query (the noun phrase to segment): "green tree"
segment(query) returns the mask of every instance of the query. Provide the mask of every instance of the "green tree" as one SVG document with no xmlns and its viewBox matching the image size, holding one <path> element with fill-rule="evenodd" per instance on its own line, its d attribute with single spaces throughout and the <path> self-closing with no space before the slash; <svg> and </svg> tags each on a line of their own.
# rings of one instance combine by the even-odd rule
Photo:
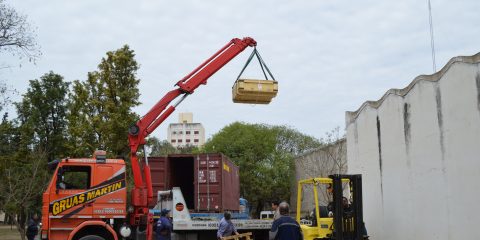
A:
<svg viewBox="0 0 480 240">
<path fill-rule="evenodd" d="M 71 157 L 84 157 L 91 156 L 95 149 L 99 148 L 99 141 L 98 141 L 100 133 L 98 129 L 101 122 L 101 118 L 98 110 L 101 106 L 101 101 L 95 100 L 97 98 L 96 93 L 91 88 L 92 84 L 87 83 L 76 80 L 73 83 L 73 87 L 71 93 L 69 94 L 68 111 L 69 113 L 67 117 L 68 121 L 68 152 Z"/>
<path fill-rule="evenodd" d="M 40 212 L 41 200 L 42 193 L 48 182 L 49 175 L 46 170 L 47 156 L 40 148 L 33 144 L 32 135 L 28 136 L 27 132 L 34 132 L 32 127 L 19 126 L 18 122 L 8 120 L 8 115 L 5 114 L 0 125 L 0 193 L 0 207 L 5 213 L 10 222 L 14 224 L 19 232 L 22 239 L 25 239 L 25 226 L 29 215 Z M 26 123 L 30 121 L 22 121 Z"/>
<path fill-rule="evenodd" d="M 241 195 L 249 200 L 255 208 L 257 214 L 263 209 L 266 202 L 277 199 L 284 200 L 289 199 L 291 183 L 294 171 L 294 156 L 317 147 L 321 145 L 318 140 L 304 134 L 300 133 L 296 130 L 285 126 L 273 126 L 261 124 L 251 124 L 236 122 L 225 127 L 208 140 L 202 151 L 211 152 L 221 152 L 229 156 L 232 161 L 240 167 Z"/>
<path fill-rule="evenodd" d="M 166 140 L 160 141 L 158 138 L 154 137 L 150 137 L 147 141 L 147 147 L 151 148 L 150 152 L 150 156 L 165 156 L 169 154 L 172 154 L 177 153 L 177 149 L 173 146 Z"/>
<path fill-rule="evenodd" d="M 102 147 L 113 156 L 125 156 L 129 151 L 128 143 L 127 139 L 128 135 L 127 130 L 130 125 L 135 122 L 138 117 L 132 110 L 132 108 L 139 105 L 139 94 L 138 85 L 140 80 L 135 76 L 139 66 L 134 58 L 134 52 L 126 45 L 115 51 L 109 51 L 98 66 L 98 70 L 93 72 L 88 73 L 88 78 L 86 82 L 74 81 L 72 94 L 70 96 L 69 111 L 70 109 L 69 124 L 69 131 L 71 140 L 69 148 L 72 156 L 84 156 L 89 155 L 97 148 Z"/>
<path fill-rule="evenodd" d="M 46 154 L 36 150 L 26 155 L 14 154 L 13 158 L 7 159 L 11 162 L 2 170 L 0 178 L 0 190 L 2 193 L 2 208 L 12 221 L 19 232 L 22 239 L 25 240 L 26 226 L 28 217 L 35 213 L 40 213 L 41 207 L 42 194 L 47 185 L 50 175 L 47 171 Z"/>
<path fill-rule="evenodd" d="M 5 171 L 9 165 L 13 162 L 12 158 L 14 154 L 18 149 L 20 137 L 18 130 L 15 126 L 13 122 L 8 120 L 8 113 L 5 113 L 3 117 L 2 121 L 0 125 L 0 191 L 3 193 L 5 188 L 5 182 L 4 175 Z M 0 209 L 4 209 L 6 201 L 6 195 L 4 194 L 0 194 Z"/>
<path fill-rule="evenodd" d="M 18 134 L 18 129 L 15 125 L 14 122 L 8 120 L 8 113 L 4 113 L 2 120 L 0 124 L 0 158 L 2 158 L 6 156 L 8 156 L 17 151 L 19 145 L 20 139 L 19 132 Z M 1 163 L 0 168 L 6 165 L 2 164 Z"/>
<path fill-rule="evenodd" d="M 147 146 L 150 150 L 150 156 L 165 156 L 169 154 L 179 154 L 179 153 L 183 154 L 200 153 L 201 151 L 198 147 L 191 145 L 189 145 L 181 147 L 177 147 L 177 148 L 172 145 L 166 140 L 160 141 L 158 138 L 154 137 L 150 137 L 147 141 L 146 147 Z"/>
<path fill-rule="evenodd" d="M 1 164 L 0 171 L 0 191 L 3 195 L 0 199 L 0 207 L 13 222 L 23 239 L 25 238 L 25 226 L 29 215 L 40 211 L 42 193 L 48 183 L 49 175 L 46 169 L 47 162 L 57 158 L 65 156 L 66 110 L 66 99 L 69 83 L 63 81 L 63 76 L 51 72 L 44 75 L 38 80 L 31 80 L 30 85 L 21 102 L 16 103 L 18 118 L 14 121 L 8 121 L 7 115 L 4 116 L 0 129 L 0 150 L 1 154 L 0 159 Z"/>
<path fill-rule="evenodd" d="M 181 146 L 177 147 L 177 153 L 186 154 L 193 154 L 200 153 L 201 151 L 197 146 L 191 145 L 187 145 L 185 146 Z"/>
<path fill-rule="evenodd" d="M 22 145 L 25 147 L 32 146 L 36 149 L 39 149 L 46 154 L 48 160 L 51 161 L 56 158 L 63 157 L 65 153 L 66 133 L 66 97 L 69 91 L 69 83 L 64 81 L 63 76 L 51 72 L 44 75 L 38 80 L 30 80 L 30 86 L 27 91 L 23 96 L 22 102 L 16 104 L 17 108 L 18 116 L 20 123 L 20 131 L 22 135 Z"/>
</svg>

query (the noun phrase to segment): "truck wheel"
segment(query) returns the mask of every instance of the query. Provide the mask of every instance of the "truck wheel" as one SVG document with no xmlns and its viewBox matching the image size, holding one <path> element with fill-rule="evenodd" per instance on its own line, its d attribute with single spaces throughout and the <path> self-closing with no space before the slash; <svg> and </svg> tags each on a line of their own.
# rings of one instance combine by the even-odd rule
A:
<svg viewBox="0 0 480 240">
<path fill-rule="evenodd" d="M 80 240 L 105 240 L 104 238 L 99 236 L 93 235 L 89 235 L 85 236 L 79 239 Z"/>
</svg>

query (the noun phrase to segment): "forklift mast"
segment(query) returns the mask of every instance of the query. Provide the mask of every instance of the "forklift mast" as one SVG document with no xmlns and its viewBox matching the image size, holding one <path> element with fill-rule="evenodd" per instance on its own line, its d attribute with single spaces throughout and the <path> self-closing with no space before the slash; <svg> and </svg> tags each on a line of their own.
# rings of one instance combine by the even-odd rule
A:
<svg viewBox="0 0 480 240">
<path fill-rule="evenodd" d="M 345 175 L 335 174 L 329 176 L 333 182 L 333 191 L 334 213 L 334 227 L 333 238 L 339 240 L 358 240 L 363 239 L 363 234 L 364 224 L 363 219 L 362 186 L 362 177 L 360 174 L 350 175 Z M 343 205 L 343 196 L 342 179 L 349 179 L 349 188 L 352 199 L 350 207 L 347 211 Z"/>
</svg>

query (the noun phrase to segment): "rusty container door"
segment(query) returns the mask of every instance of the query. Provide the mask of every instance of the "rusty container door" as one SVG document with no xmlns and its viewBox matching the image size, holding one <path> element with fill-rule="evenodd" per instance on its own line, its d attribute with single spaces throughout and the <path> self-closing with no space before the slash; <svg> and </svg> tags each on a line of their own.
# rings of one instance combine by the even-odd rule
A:
<svg viewBox="0 0 480 240">
<path fill-rule="evenodd" d="M 153 192 L 153 206 L 148 207 L 152 207 L 156 205 L 157 199 L 157 192 L 171 189 L 172 188 L 168 185 L 169 181 L 168 182 L 169 176 L 169 162 L 167 157 L 148 157 L 149 164 L 151 169 L 151 176 Z"/>
<path fill-rule="evenodd" d="M 233 164 L 226 156 L 218 153 L 214 153 L 210 154 L 200 154 L 194 156 L 194 170 L 195 174 L 194 187 L 195 211 L 202 212 L 210 212 L 237 211 L 239 210 L 239 182 L 238 167 Z"/>
<path fill-rule="evenodd" d="M 227 210 L 235 211 L 239 211 L 240 188 L 239 173 L 239 167 L 229 160 L 226 156 L 222 155 L 223 159 L 222 169 L 223 177 L 222 176 L 223 188 L 222 195 L 223 207 Z"/>
</svg>

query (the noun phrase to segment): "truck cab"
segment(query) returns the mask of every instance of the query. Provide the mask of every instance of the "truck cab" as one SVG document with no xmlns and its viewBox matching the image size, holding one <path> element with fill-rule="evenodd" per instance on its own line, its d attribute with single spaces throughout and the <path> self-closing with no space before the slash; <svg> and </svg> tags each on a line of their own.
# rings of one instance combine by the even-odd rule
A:
<svg viewBox="0 0 480 240">
<path fill-rule="evenodd" d="M 107 159 L 105 151 L 96 151 L 93 158 L 65 159 L 48 164 L 54 173 L 46 190 L 43 194 L 42 219 L 42 226 L 41 235 L 42 239 L 70 239 L 74 240 L 81 239 L 117 239 L 116 231 L 125 224 L 127 213 L 127 195 L 125 173 L 125 162 L 121 159 Z"/>
</svg>

